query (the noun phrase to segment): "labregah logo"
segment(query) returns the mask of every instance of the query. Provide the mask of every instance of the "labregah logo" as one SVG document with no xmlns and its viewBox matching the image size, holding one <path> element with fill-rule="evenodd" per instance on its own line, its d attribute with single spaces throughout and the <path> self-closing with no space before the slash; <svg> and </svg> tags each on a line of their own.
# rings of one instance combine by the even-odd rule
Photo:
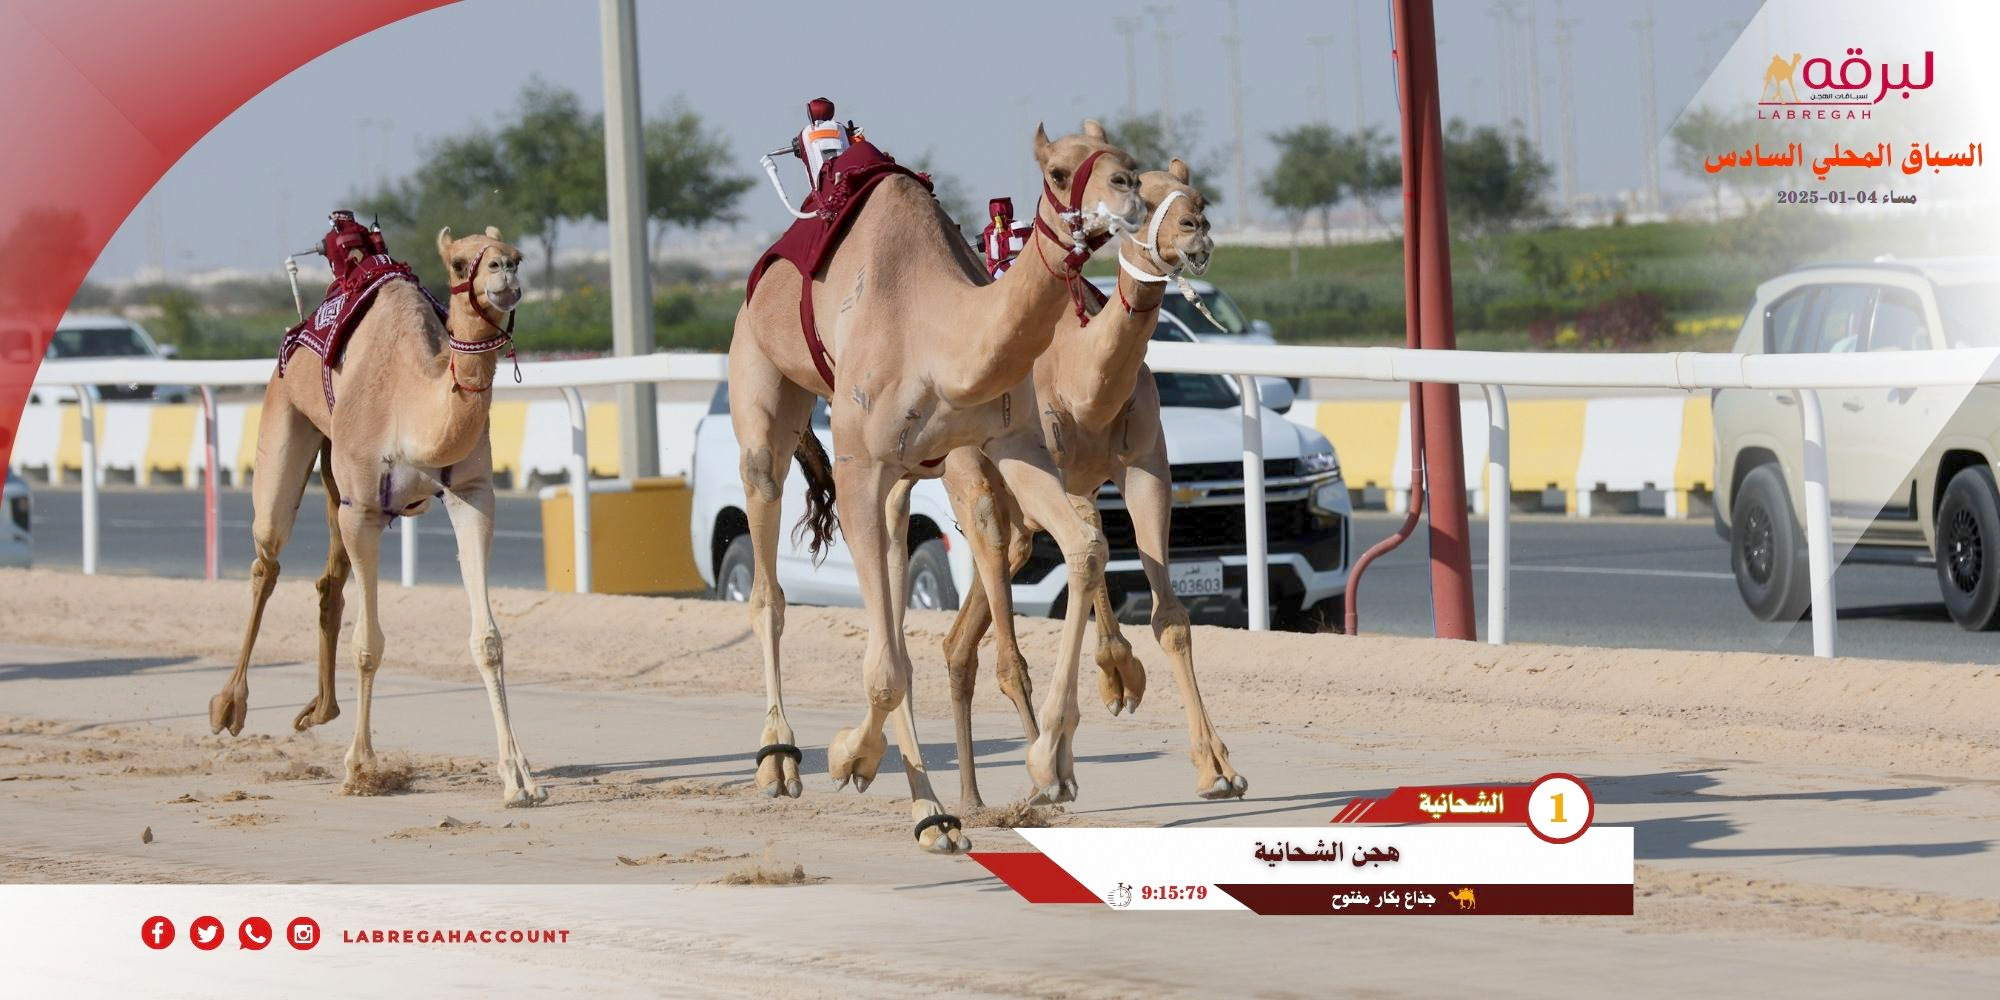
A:
<svg viewBox="0 0 2000 1000">
<path fill-rule="evenodd" d="M 1796 50 L 1789 59 L 1775 53 L 1764 71 L 1758 103 L 1762 105 L 1877 105 L 1892 91 L 1900 91 L 1902 99 L 1909 99 L 1913 91 L 1929 89 L 1934 83 L 1934 51 L 1923 51 L 1920 76 L 1907 61 L 1894 68 L 1889 62 L 1872 63 L 1859 45 L 1845 49 L 1845 58 L 1837 64 L 1829 57 L 1806 58 Z M 1798 87 L 1802 84 L 1806 92 L 1802 95 Z"/>
</svg>

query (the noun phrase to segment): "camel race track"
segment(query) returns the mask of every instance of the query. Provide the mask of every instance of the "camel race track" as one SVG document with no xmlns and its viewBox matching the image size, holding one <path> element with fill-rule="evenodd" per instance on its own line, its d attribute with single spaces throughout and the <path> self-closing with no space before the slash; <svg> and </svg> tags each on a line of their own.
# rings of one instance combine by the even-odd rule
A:
<svg viewBox="0 0 2000 1000">
<path fill-rule="evenodd" d="M 309 580 L 280 582 L 264 626 L 243 735 L 210 736 L 204 707 L 229 667 L 247 594 L 244 585 L 10 570 L 0 576 L 0 877 L 14 883 L 248 883 L 242 893 L 312 892 L 331 946 L 334 929 L 507 917 L 516 926 L 561 921 L 573 938 L 561 947 L 431 950 L 419 968 L 383 953 L 342 978 L 340 989 L 449 987 L 498 964 L 523 993 L 574 987 L 586 969 L 602 995 L 971 996 L 1213 995 L 1244 992 L 1249 973 L 1264 996 L 1322 995 L 1367 982 L 1370 996 L 1549 996 L 1543 976 L 1683 994 L 1987 995 L 1999 974 L 2000 669 L 1949 664 L 1295 635 L 1196 628 L 1195 648 L 1210 709 L 1250 787 L 1245 800 L 1206 803 L 1193 795 L 1181 706 L 1146 629 L 1132 638 L 1157 682 L 1136 717 L 1111 717 L 1089 698 L 1077 741 L 1081 798 L 1063 809 L 1002 804 L 1028 792 L 1017 721 L 986 670 L 975 719 L 988 809 L 966 820 L 978 850 L 1026 850 L 1011 825 L 1317 825 L 1354 798 L 1413 783 L 1520 782 L 1567 770 L 1591 785 L 1599 823 L 1636 829 L 1636 913 L 1630 917 L 1314 921 L 1028 904 L 970 859 L 924 855 L 911 842 L 896 754 L 867 795 L 830 788 L 824 741 L 853 716 L 865 628 L 859 611 L 795 607 L 788 613 L 786 686 L 804 755 L 805 796 L 770 801 L 752 787 L 762 680 L 745 615 L 709 602 L 499 590 L 493 599 L 507 647 L 515 731 L 550 799 L 536 809 L 501 809 L 486 696 L 466 657 L 460 589 L 391 590 L 383 604 L 388 644 L 373 718 L 386 779 L 378 796 L 338 794 L 352 714 L 301 735 L 289 723 L 313 688 L 315 600 Z M 956 790 L 940 643 L 948 617 L 911 612 L 917 714 L 940 791 Z M 191 973 L 212 958 L 235 989 L 286 988 L 297 968 L 174 950 L 160 970 Z M 1055 653 L 1057 622 L 1022 620 L 1022 644 L 1040 679 Z M 109 985 L 116 970 L 68 969 L 64 986 Z M 342 669 L 341 704 L 351 709 L 352 672 Z"/>
</svg>

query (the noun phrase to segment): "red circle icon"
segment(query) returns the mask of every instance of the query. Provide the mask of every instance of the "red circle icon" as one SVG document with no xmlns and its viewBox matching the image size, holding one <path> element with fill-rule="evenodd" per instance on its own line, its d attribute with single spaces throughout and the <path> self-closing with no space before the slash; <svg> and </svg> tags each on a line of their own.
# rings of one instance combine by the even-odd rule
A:
<svg viewBox="0 0 2000 1000">
<path fill-rule="evenodd" d="M 195 919 L 190 925 L 189 931 L 190 941 L 196 948 L 205 951 L 215 950 L 223 943 L 224 931 L 222 922 L 214 916 L 202 916 Z"/>
<path fill-rule="evenodd" d="M 320 942 L 320 927 L 313 918 L 301 916 L 291 921 L 287 928 L 286 941 L 296 950 L 310 950 Z"/>
<path fill-rule="evenodd" d="M 163 950 L 171 945 L 175 939 L 176 929 L 173 922 L 163 916 L 152 916 L 141 923 L 141 941 L 148 947 L 154 950 Z"/>
<path fill-rule="evenodd" d="M 1527 824 L 1536 836 L 1551 844 L 1568 844 L 1582 837 L 1594 820 L 1594 798 L 1584 784 L 1574 776 L 1566 773 L 1551 773 L 1537 780 L 1529 790 Z"/>
<path fill-rule="evenodd" d="M 240 950 L 260 951 L 271 942 L 272 929 L 270 923 L 262 917 L 251 916 L 241 922 L 238 933 Z"/>
</svg>

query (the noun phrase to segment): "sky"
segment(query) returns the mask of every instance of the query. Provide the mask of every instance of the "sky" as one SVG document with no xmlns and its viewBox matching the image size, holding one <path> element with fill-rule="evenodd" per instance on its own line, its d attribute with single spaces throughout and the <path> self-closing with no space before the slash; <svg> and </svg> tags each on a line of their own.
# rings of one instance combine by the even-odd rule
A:
<svg viewBox="0 0 2000 1000">
<path fill-rule="evenodd" d="M 682 97 L 729 141 L 741 173 L 759 182 L 744 198 L 735 238 L 745 243 L 780 230 L 787 220 L 755 160 L 801 127 L 806 99 L 829 96 L 881 146 L 905 162 L 921 158 L 959 179 L 972 203 L 1003 194 L 1023 203 L 1037 190 L 1031 139 L 1038 121 L 1054 135 L 1075 131 L 1082 117 L 1121 115 L 1128 101 L 1127 45 L 1115 19 L 1137 19 L 1132 45 L 1139 112 L 1196 113 L 1202 121 L 1195 153 L 1222 168 L 1212 182 L 1224 202 L 1211 214 L 1225 227 L 1237 223 L 1231 162 L 1230 5 L 1222 0 L 1071 2 L 1028 0 L 990 6 L 937 2 L 690 4 L 638 0 L 641 101 L 650 112 Z M 524 82 L 534 76 L 576 91 L 593 111 L 604 106 L 598 4 L 589 0 L 464 0 L 366 34 L 302 67 L 244 105 L 195 146 L 128 218 L 91 271 L 95 281 L 124 281 L 152 261 L 176 275 L 228 268 L 278 270 L 283 255 L 318 239 L 327 213 L 378 179 L 394 179 L 416 168 L 428 141 L 504 119 Z M 1643 187 L 1644 151 L 1661 138 L 1644 130 L 1640 20 L 1653 16 L 1655 131 L 1663 134 L 1759 8 L 1758 0 L 1568 0 L 1579 190 L 1603 194 Z M 1395 113 L 1387 0 L 1241 0 L 1237 5 L 1249 211 L 1254 219 L 1269 211 L 1254 190 L 1275 159 L 1272 132 L 1323 119 L 1344 130 L 1360 119 L 1395 134 Z M 1540 78 L 1543 156 L 1554 166 L 1562 161 L 1557 0 L 1435 0 L 1444 115 L 1492 125 L 1508 113 L 1528 122 L 1530 50 Z M 602 247 L 601 226 L 569 229 L 564 247 Z M 1693 188 L 1662 160 L 1661 185 L 1669 191 Z M 1503 30 L 1495 12 L 1510 5 L 1520 22 Z M 803 174 L 786 163 L 795 198 Z"/>
</svg>

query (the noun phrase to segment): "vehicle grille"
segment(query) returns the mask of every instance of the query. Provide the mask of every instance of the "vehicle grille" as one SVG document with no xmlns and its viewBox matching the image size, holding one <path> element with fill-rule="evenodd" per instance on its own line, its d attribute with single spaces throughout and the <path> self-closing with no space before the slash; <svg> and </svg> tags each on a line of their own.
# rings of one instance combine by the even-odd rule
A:
<svg viewBox="0 0 2000 1000">
<path fill-rule="evenodd" d="M 1344 535 L 1339 515 L 1314 513 L 1305 499 L 1266 504 L 1266 533 L 1272 551 L 1304 553 L 1315 567 L 1330 568 L 1345 565 L 1346 553 L 1340 548 Z M 1168 559 L 1174 559 L 1244 553 L 1246 546 L 1244 511 L 1240 503 L 1173 507 L 1170 518 Z M 1134 528 L 1125 509 L 1099 509 L 1111 561 L 1138 558 Z M 1029 559 L 1015 579 L 1020 582 L 1037 582 L 1063 563 L 1062 553 L 1046 532 L 1036 534 Z"/>
<path fill-rule="evenodd" d="M 1215 481 L 1240 482 L 1243 478 L 1243 467 L 1241 462 L 1219 462 L 1215 463 L 1196 463 L 1175 465 L 1171 467 L 1172 481 L 1178 485 L 1191 485 Z M 1298 476 L 1298 459 L 1267 459 L 1264 464 L 1264 474 L 1267 480 Z"/>
</svg>

